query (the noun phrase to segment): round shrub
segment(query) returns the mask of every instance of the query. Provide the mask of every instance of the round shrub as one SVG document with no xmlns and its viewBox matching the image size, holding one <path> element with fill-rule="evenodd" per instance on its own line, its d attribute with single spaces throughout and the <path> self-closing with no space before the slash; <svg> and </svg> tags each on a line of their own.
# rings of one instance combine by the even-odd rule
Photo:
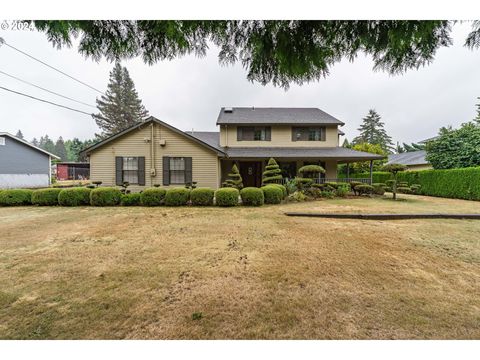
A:
<svg viewBox="0 0 480 360">
<path fill-rule="evenodd" d="M 74 188 L 68 188 L 61 190 L 58 196 L 58 201 L 60 205 L 65 206 L 81 206 L 90 204 L 90 192 L 93 191 L 89 188 L 76 187 Z"/>
<path fill-rule="evenodd" d="M 230 206 L 236 206 L 238 203 L 239 191 L 235 188 L 219 188 L 215 193 L 215 201 L 217 206 L 227 207 Z"/>
<path fill-rule="evenodd" d="M 268 186 L 264 186 L 261 188 L 264 193 L 264 195 L 265 203 L 270 204 L 277 204 L 281 203 L 283 197 L 283 193 L 281 189 L 277 186 L 267 185 Z"/>
<path fill-rule="evenodd" d="M 31 199 L 33 205 L 46 206 L 51 206 L 58 205 L 58 196 L 62 189 L 53 188 L 49 188 L 47 189 L 41 189 L 33 191 Z"/>
<path fill-rule="evenodd" d="M 190 198 L 192 203 L 192 205 L 199 206 L 209 206 L 213 205 L 214 194 L 214 190 L 210 188 L 197 188 L 192 190 L 190 194 Z"/>
<path fill-rule="evenodd" d="M 155 187 L 151 188 L 144 189 L 140 196 L 142 205 L 147 206 L 159 206 L 164 204 L 164 202 L 166 194 L 166 189 L 163 189 L 158 187 Z"/>
<path fill-rule="evenodd" d="M 401 186 L 397 188 L 397 192 L 399 193 L 408 194 L 413 194 L 413 192 L 411 188 L 409 187 L 403 186 Z"/>
<path fill-rule="evenodd" d="M 139 193 L 130 193 L 128 194 L 122 194 L 121 200 L 120 204 L 123 206 L 137 206 L 141 205 L 141 194 Z"/>
<path fill-rule="evenodd" d="M 249 187 L 245 188 L 240 191 L 240 195 L 242 200 L 242 204 L 248 206 L 260 206 L 264 204 L 264 194 L 262 189 L 254 187 Z"/>
<path fill-rule="evenodd" d="M 285 199 L 287 196 L 288 195 L 287 190 L 285 186 L 280 184 L 270 184 L 268 185 L 276 186 L 282 190 L 283 195 L 283 199 Z"/>
<path fill-rule="evenodd" d="M 377 183 L 373 183 L 375 184 L 372 184 L 373 188 L 373 193 L 377 195 L 384 195 L 384 194 L 386 190 L 386 186 L 382 186 L 386 184 Z"/>
<path fill-rule="evenodd" d="M 109 187 L 104 187 L 102 188 L 96 188 L 91 190 L 90 197 L 90 204 L 93 206 L 114 206 L 119 204 L 121 199 L 122 194 L 120 190 L 115 188 Z"/>
<path fill-rule="evenodd" d="M 165 205 L 170 206 L 178 206 L 187 205 L 190 198 L 190 190 L 185 188 L 171 188 L 173 189 L 168 189 L 165 196 Z"/>
<path fill-rule="evenodd" d="M 10 206 L 31 205 L 31 199 L 33 191 L 26 189 L 9 189 L 0 191 L 0 206 Z"/>
<path fill-rule="evenodd" d="M 363 194 L 373 194 L 374 189 L 373 186 L 366 184 L 361 184 L 363 185 L 359 185 L 355 186 L 355 190 L 358 194 L 362 195 Z"/>
</svg>

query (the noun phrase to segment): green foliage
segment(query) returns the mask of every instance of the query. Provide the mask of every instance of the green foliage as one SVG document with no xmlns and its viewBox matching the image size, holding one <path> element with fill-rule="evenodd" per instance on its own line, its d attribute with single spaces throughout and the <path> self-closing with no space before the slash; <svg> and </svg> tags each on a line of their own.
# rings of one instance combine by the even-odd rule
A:
<svg viewBox="0 0 480 360">
<path fill-rule="evenodd" d="M 219 188 L 215 193 L 215 202 L 217 206 L 228 207 L 232 206 L 236 206 L 238 204 L 239 190 L 235 188 Z"/>
<path fill-rule="evenodd" d="M 114 206 L 119 204 L 121 200 L 121 196 L 122 194 L 120 190 L 115 188 L 107 187 L 97 188 L 91 190 L 90 195 L 90 204 L 93 206 Z"/>
<path fill-rule="evenodd" d="M 352 149 L 358 151 L 370 153 L 387 157 L 387 153 L 380 144 L 372 144 L 365 142 L 362 143 L 358 143 L 352 146 Z M 369 160 L 363 162 L 355 162 L 350 165 L 351 178 L 354 173 L 367 173 L 369 178 L 370 164 Z M 379 160 L 373 160 L 373 171 L 380 170 L 383 165 L 387 162 L 386 158 Z"/>
<path fill-rule="evenodd" d="M 170 206 L 178 206 L 187 205 L 190 198 L 190 190 L 185 188 L 172 188 L 167 190 L 165 197 L 165 205 Z"/>
<path fill-rule="evenodd" d="M 271 158 L 270 158 L 263 174 L 262 175 L 262 185 L 266 185 L 274 183 L 278 182 L 277 181 L 282 179 L 281 170 L 275 159 Z"/>
<path fill-rule="evenodd" d="M 241 198 L 242 200 L 242 204 L 246 206 L 260 206 L 264 204 L 264 193 L 262 189 L 254 187 L 246 187 L 240 191 Z"/>
<path fill-rule="evenodd" d="M 297 183 L 295 179 L 291 179 L 286 182 L 285 186 L 288 195 L 293 194 L 296 190 L 297 192 Z"/>
<path fill-rule="evenodd" d="M 399 193 L 408 194 L 413 194 L 413 192 L 410 187 L 406 186 L 401 186 L 397 187 L 397 189 L 398 194 Z"/>
<path fill-rule="evenodd" d="M 283 198 L 283 191 L 278 186 L 272 185 L 266 185 L 261 188 L 264 194 L 264 199 L 266 204 L 280 204 Z"/>
<path fill-rule="evenodd" d="M 340 185 L 339 183 L 335 191 L 335 194 L 340 197 L 344 197 L 347 196 L 350 191 L 350 185 L 346 183 L 341 183 Z"/>
<path fill-rule="evenodd" d="M 434 169 L 443 169 L 462 168 L 480 166 L 480 122 L 471 122 L 462 124 L 460 128 L 455 130 L 444 128 L 441 129 L 438 137 L 434 140 L 427 142 L 426 151 L 426 160 L 430 162 Z"/>
<path fill-rule="evenodd" d="M 236 164 L 233 164 L 231 171 L 228 175 L 229 178 L 221 185 L 224 187 L 228 187 L 235 188 L 239 190 L 243 188 L 243 180 L 241 176 L 238 168 Z"/>
<path fill-rule="evenodd" d="M 392 139 L 386 132 L 384 128 L 384 124 L 381 120 L 381 116 L 374 110 L 370 109 L 367 115 L 363 120 L 363 122 L 359 129 L 360 135 L 354 139 L 352 143 L 355 145 L 365 143 L 377 145 L 386 153 L 393 151 L 393 144 Z"/>
<path fill-rule="evenodd" d="M 214 195 L 214 190 L 209 188 L 196 188 L 191 191 L 190 196 L 191 201 L 193 206 L 209 206 L 213 205 Z"/>
<path fill-rule="evenodd" d="M 366 184 L 361 184 L 363 185 L 359 185 L 355 186 L 355 191 L 360 195 L 368 195 L 373 194 L 374 190 L 374 187 L 370 185 Z"/>
<path fill-rule="evenodd" d="M 31 198 L 32 205 L 47 206 L 51 206 L 58 205 L 58 198 L 59 194 L 62 190 L 63 189 L 53 188 L 50 188 L 46 189 L 41 189 L 33 191 Z"/>
<path fill-rule="evenodd" d="M 372 185 L 373 189 L 373 193 L 377 195 L 384 195 L 385 192 L 387 187 L 386 184 L 378 183 L 373 183 Z"/>
<path fill-rule="evenodd" d="M 318 165 L 307 165 L 303 166 L 298 169 L 298 173 L 304 178 L 309 178 L 311 179 L 318 178 L 319 174 L 321 174 L 325 173 L 325 169 L 322 167 Z"/>
<path fill-rule="evenodd" d="M 165 197 L 166 193 L 166 190 L 161 188 L 155 187 L 151 187 L 153 188 L 148 188 L 142 191 L 141 194 L 141 201 L 142 205 L 147 206 L 159 206 L 164 204 Z"/>
<path fill-rule="evenodd" d="M 377 183 L 384 183 L 388 180 L 392 178 L 392 174 L 388 172 L 378 171 L 374 171 L 372 174 L 372 182 Z M 362 173 L 356 173 L 350 174 L 350 178 L 354 179 L 361 178 L 369 178 L 370 176 L 369 172 L 364 172 Z M 341 178 L 346 178 L 345 174 L 339 174 L 338 177 Z"/>
<path fill-rule="evenodd" d="M 404 171 L 408 168 L 404 165 L 402 164 L 398 164 L 392 163 L 394 164 L 390 164 L 383 166 L 382 170 L 385 172 L 389 172 L 395 175 L 396 174 L 401 171 Z"/>
<path fill-rule="evenodd" d="M 307 198 L 307 196 L 301 191 L 295 191 L 295 192 L 289 195 L 288 199 L 291 200 L 299 202 L 302 202 L 306 200 Z"/>
<path fill-rule="evenodd" d="M 327 191 L 318 188 L 312 187 L 309 188 L 302 191 L 307 197 L 308 198 L 313 199 L 317 199 L 322 197 L 324 192 L 326 192 Z M 328 193 L 332 193 L 333 192 L 329 190 Z"/>
<path fill-rule="evenodd" d="M 33 191 L 26 189 L 8 189 L 0 191 L 0 206 L 13 206 L 30 205 Z"/>
<path fill-rule="evenodd" d="M 68 160 L 67 156 L 67 152 L 63 138 L 60 136 L 57 140 L 55 144 L 55 149 L 54 154 L 58 156 L 59 156 L 61 161 L 66 161 Z"/>
<path fill-rule="evenodd" d="M 139 193 L 129 193 L 127 194 L 122 194 L 120 204 L 123 206 L 138 206 L 142 205 L 141 198 L 141 194 Z"/>
<path fill-rule="evenodd" d="M 70 188 L 62 189 L 58 196 L 58 200 L 60 205 L 65 206 L 79 206 L 90 205 L 90 195 L 91 189 L 82 187 L 76 187 Z"/>
</svg>

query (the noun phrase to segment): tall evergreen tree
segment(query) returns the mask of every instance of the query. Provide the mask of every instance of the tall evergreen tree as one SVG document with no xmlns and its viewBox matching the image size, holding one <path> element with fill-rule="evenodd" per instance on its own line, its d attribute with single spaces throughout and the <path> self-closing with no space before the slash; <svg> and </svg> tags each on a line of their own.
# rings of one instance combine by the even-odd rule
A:
<svg viewBox="0 0 480 360">
<path fill-rule="evenodd" d="M 345 138 L 343 143 L 342 146 L 342 147 L 347 148 L 351 148 L 352 145 L 350 143 L 347 138 Z"/>
<path fill-rule="evenodd" d="M 50 139 L 48 135 L 45 135 L 40 138 L 39 144 L 38 146 L 43 149 L 49 152 L 54 154 L 55 152 L 55 146 L 54 142 Z"/>
<path fill-rule="evenodd" d="M 475 105 L 477 107 L 476 112 L 477 110 L 477 114 L 475 118 L 474 117 L 474 121 L 478 123 L 479 125 L 480 123 L 480 103 L 479 103 Z M 477 97 L 478 100 L 480 100 L 480 97 Z"/>
<path fill-rule="evenodd" d="M 18 130 L 15 136 L 18 138 L 23 139 L 24 139 L 23 132 L 22 134 L 21 130 Z"/>
<path fill-rule="evenodd" d="M 39 141 L 34 137 L 31 142 L 31 144 L 33 144 L 35 146 L 39 147 Z"/>
<path fill-rule="evenodd" d="M 96 122 L 102 131 L 99 136 L 104 138 L 123 130 L 133 125 L 138 122 L 142 121 L 148 116 L 148 112 L 144 107 L 136 92 L 134 84 L 126 68 L 122 67 L 118 61 L 110 73 L 110 78 L 106 93 L 97 100 L 97 107 L 100 112 L 94 116 Z"/>
<path fill-rule="evenodd" d="M 373 109 L 370 109 L 367 115 L 363 120 L 362 124 L 358 130 L 360 131 L 360 135 L 353 140 L 353 144 L 359 144 L 363 143 L 376 144 L 380 145 L 383 150 L 391 153 L 393 149 L 394 151 L 392 139 L 386 132 L 384 128 L 384 124 L 381 120 L 381 116 Z"/>
<path fill-rule="evenodd" d="M 62 162 L 63 161 L 67 161 L 67 151 L 62 137 L 60 136 L 57 140 L 55 144 L 55 155 L 59 156 Z"/>
</svg>

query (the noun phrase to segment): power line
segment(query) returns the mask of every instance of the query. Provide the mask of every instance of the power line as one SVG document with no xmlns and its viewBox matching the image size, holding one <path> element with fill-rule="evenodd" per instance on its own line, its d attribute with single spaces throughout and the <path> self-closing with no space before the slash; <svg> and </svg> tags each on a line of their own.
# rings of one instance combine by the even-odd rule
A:
<svg viewBox="0 0 480 360">
<path fill-rule="evenodd" d="M 80 104 L 94 108 L 96 107 L 94 106 L 83 102 L 63 95 L 47 89 L 29 82 L 0 70 L 0 73 L 17 80 L 21 82 L 42 90 L 60 97 L 76 102 Z"/>
<path fill-rule="evenodd" d="M 93 90 L 103 95 L 105 95 L 103 92 L 88 84 L 70 75 L 69 75 L 62 71 L 48 64 L 43 61 L 38 59 L 31 55 L 7 43 L 4 39 L 0 37 L 0 46 L 3 44 L 30 58 L 66 76 L 83 85 L 88 87 Z"/>
</svg>

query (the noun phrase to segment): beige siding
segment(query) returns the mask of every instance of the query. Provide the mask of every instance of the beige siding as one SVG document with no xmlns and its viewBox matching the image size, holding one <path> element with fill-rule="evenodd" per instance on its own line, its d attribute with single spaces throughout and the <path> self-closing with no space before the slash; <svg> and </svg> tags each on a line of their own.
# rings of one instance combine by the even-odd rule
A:
<svg viewBox="0 0 480 360">
<path fill-rule="evenodd" d="M 330 126 L 326 127 L 326 134 L 325 141 L 292 141 L 292 126 L 271 126 L 271 141 L 237 141 L 237 127 L 231 125 L 227 127 L 224 125 L 220 127 L 220 146 L 239 147 L 263 147 L 261 146 L 270 147 L 338 147 L 338 131 L 337 126 Z"/>
<path fill-rule="evenodd" d="M 91 176 L 92 181 L 102 181 L 104 186 L 115 186 L 115 156 L 145 156 L 145 177 L 146 187 L 158 184 L 163 186 L 162 171 L 162 156 L 192 157 L 192 180 L 198 182 L 197 186 L 217 188 L 219 180 L 219 162 L 217 154 L 208 148 L 186 137 L 159 124 L 154 123 L 154 156 L 155 160 L 153 165 L 151 159 L 151 142 L 144 141 L 151 138 L 151 124 L 146 124 L 144 128 L 135 129 L 119 138 L 114 140 L 95 150 L 90 154 Z M 145 187 L 132 185 L 131 190 L 137 191 Z M 160 140 L 165 140 L 165 146 L 160 146 Z M 151 176 L 151 169 L 155 169 L 155 175 Z M 172 185 L 169 187 L 182 186 L 180 185 Z"/>
</svg>

